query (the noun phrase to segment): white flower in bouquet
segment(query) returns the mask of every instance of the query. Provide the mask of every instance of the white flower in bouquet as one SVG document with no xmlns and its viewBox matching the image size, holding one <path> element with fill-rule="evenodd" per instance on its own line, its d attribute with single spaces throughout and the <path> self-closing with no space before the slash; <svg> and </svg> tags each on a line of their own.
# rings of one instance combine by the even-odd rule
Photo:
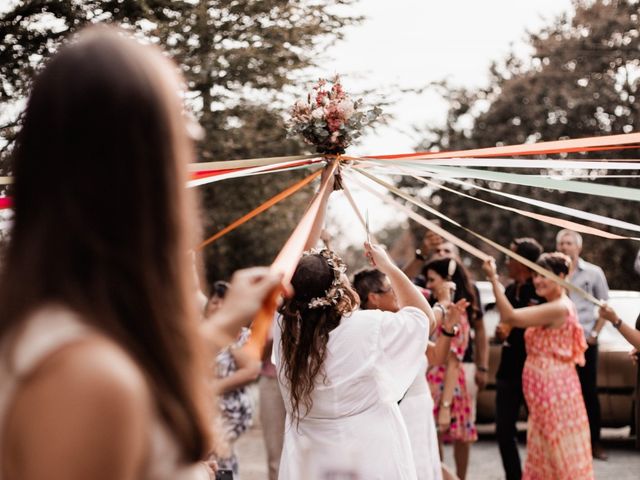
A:
<svg viewBox="0 0 640 480">
<path fill-rule="evenodd" d="M 342 100 L 338 105 L 338 110 L 341 114 L 344 119 L 347 120 L 352 116 L 355 111 L 354 105 L 352 101 L 350 100 Z"/>
</svg>

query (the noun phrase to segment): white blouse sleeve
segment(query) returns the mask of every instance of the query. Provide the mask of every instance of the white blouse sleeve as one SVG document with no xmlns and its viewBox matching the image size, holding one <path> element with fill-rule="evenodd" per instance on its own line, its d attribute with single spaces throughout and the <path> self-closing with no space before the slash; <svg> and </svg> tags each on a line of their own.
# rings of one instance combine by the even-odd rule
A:
<svg viewBox="0 0 640 480">
<path fill-rule="evenodd" d="M 387 387 L 391 389 L 391 393 L 397 401 L 402 398 L 416 377 L 422 365 L 422 358 L 425 354 L 428 342 L 428 319 L 425 313 L 416 307 L 405 307 L 396 313 L 384 312 L 380 330 L 380 344 L 382 352 L 380 359 L 380 367 L 386 374 Z"/>
</svg>

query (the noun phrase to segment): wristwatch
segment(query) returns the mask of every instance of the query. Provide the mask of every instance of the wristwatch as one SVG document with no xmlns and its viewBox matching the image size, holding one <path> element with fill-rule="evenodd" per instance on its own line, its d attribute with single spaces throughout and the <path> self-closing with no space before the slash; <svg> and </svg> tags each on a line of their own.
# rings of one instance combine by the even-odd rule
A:
<svg viewBox="0 0 640 480">
<path fill-rule="evenodd" d="M 594 331 L 596 330 L 591 330 L 589 337 L 595 340 L 597 340 L 598 336 L 598 332 Z"/>
<path fill-rule="evenodd" d="M 416 249 L 415 252 L 415 258 L 419 260 L 424 261 L 426 260 L 426 258 L 422 252 L 421 249 Z"/>
<path fill-rule="evenodd" d="M 459 328 L 457 324 L 456 324 L 452 327 L 452 331 L 450 332 L 448 332 L 442 325 L 441 330 L 442 334 L 448 337 L 452 337 L 451 338 L 456 336 L 459 330 Z"/>
</svg>

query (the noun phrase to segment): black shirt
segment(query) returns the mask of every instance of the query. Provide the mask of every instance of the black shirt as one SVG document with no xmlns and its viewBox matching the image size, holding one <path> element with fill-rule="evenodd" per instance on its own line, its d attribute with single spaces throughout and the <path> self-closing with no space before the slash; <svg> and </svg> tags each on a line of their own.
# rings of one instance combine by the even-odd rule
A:
<svg viewBox="0 0 640 480">
<path fill-rule="evenodd" d="M 502 347 L 500 364 L 497 371 L 496 377 L 497 379 L 521 382 L 526 355 L 524 336 L 525 329 L 513 327 Z M 519 285 L 514 282 L 507 286 L 505 290 L 506 297 L 514 308 L 521 308 L 539 304 L 544 302 L 544 299 L 536 295 L 532 280 L 528 279 L 524 284 Z"/>
</svg>

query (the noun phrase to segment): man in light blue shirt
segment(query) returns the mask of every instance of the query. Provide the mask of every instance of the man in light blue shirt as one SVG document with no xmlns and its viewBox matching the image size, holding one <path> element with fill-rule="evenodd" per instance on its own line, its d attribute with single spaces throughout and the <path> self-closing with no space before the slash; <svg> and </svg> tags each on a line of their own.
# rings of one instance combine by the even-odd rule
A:
<svg viewBox="0 0 640 480">
<path fill-rule="evenodd" d="M 604 322 L 598 322 L 598 312 L 593 304 L 579 295 L 571 292 L 569 296 L 576 306 L 579 321 L 583 328 L 588 346 L 585 356 L 586 364 L 582 367 L 577 367 L 590 426 L 592 449 L 593 457 L 605 461 L 607 457 L 600 444 L 600 406 L 597 391 L 597 369 L 598 347 L 597 341 L 599 332 Z M 557 250 L 569 256 L 572 262 L 567 281 L 593 295 L 597 299 L 608 300 L 609 288 L 603 271 L 600 267 L 585 261 L 580 256 L 582 249 L 582 238 L 580 234 L 574 231 L 565 229 L 557 233 L 556 240 Z"/>
</svg>

